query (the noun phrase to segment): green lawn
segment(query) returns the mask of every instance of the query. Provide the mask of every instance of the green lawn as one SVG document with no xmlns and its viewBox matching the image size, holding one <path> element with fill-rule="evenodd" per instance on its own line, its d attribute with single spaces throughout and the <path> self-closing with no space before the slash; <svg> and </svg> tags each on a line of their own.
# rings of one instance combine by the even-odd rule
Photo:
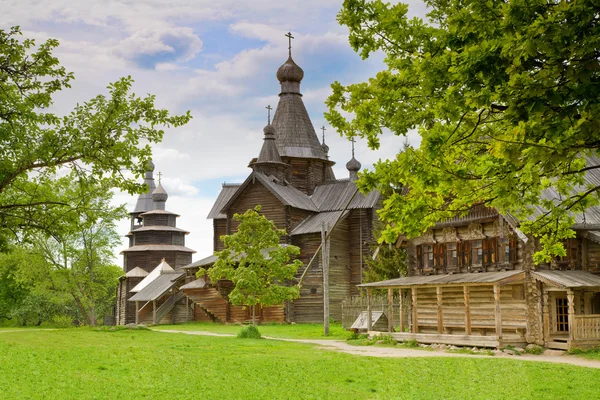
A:
<svg viewBox="0 0 600 400">
<path fill-rule="evenodd" d="M 356 356 L 318 349 L 310 345 L 266 340 L 243 340 L 231 337 L 212 337 L 164 333 L 144 330 L 98 331 L 81 328 L 49 331 L 0 332 L 0 399 L 289 399 L 512 399 L 591 399 L 600 397 L 600 370 L 564 365 L 491 358 L 417 358 L 399 359 Z"/>
<path fill-rule="evenodd" d="M 323 324 L 295 324 L 291 325 L 285 324 L 267 324 L 258 326 L 261 335 L 270 337 L 283 338 L 308 339 L 330 339 L 345 340 L 352 334 L 343 328 L 339 323 L 330 324 L 330 332 L 328 336 L 323 336 Z M 151 328 L 159 330 L 172 330 L 201 331 L 217 333 L 236 334 L 240 331 L 241 325 L 229 324 L 227 325 L 208 322 L 195 322 L 172 325 L 159 325 Z"/>
</svg>

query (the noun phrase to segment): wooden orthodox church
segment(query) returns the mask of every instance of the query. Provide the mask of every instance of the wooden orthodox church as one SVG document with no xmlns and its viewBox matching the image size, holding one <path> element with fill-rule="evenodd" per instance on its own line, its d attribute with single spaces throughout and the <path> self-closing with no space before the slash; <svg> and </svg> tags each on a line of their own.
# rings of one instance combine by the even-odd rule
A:
<svg viewBox="0 0 600 400">
<path fill-rule="evenodd" d="M 293 284 L 305 273 L 299 299 L 279 306 L 267 307 L 256 312 L 261 321 L 296 322 L 322 322 L 324 302 L 321 257 L 309 270 L 304 271 L 320 245 L 322 226 L 330 233 L 329 281 L 330 315 L 337 320 L 341 320 L 341 303 L 344 298 L 358 293 L 357 285 L 362 282 L 363 262 L 373 242 L 373 224 L 380 201 L 380 193 L 372 192 L 365 196 L 356 190 L 355 180 L 361 165 L 353 156 L 347 164 L 348 177 L 337 180 L 331 167 L 335 164 L 328 156 L 329 149 L 325 142 L 320 142 L 302 100 L 300 85 L 305 73 L 292 59 L 290 50 L 289 57 L 275 74 L 281 85 L 278 104 L 273 118 L 264 129 L 263 145 L 259 154 L 248 163 L 251 171 L 244 183 L 224 185 L 208 217 L 213 220 L 214 231 L 213 244 L 214 251 L 223 250 L 220 236 L 236 232 L 237 226 L 233 215 L 261 205 L 261 213 L 288 233 L 280 241 L 298 246 L 301 250 L 299 257 L 303 264 Z M 204 320 L 226 322 L 241 322 L 250 319 L 250 309 L 230 304 L 227 299 L 232 287 L 229 281 L 211 282 L 199 272 L 210 267 L 217 258 L 213 255 L 191 263 L 192 250 L 184 247 L 185 232 L 175 226 L 176 214 L 165 211 L 166 194 L 160 185 L 155 190 L 151 170 L 146 177 L 149 194 L 141 195 L 132 217 L 129 248 L 124 250 L 126 275 L 118 289 L 117 323 L 122 324 L 142 321 L 155 323 L 188 320 Z"/>
</svg>

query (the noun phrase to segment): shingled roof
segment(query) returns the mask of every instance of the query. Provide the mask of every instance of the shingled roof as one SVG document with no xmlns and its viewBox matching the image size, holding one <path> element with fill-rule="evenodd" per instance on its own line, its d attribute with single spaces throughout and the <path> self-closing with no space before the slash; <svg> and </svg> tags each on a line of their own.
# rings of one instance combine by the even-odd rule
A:
<svg viewBox="0 0 600 400">
<path fill-rule="evenodd" d="M 153 209 L 153 205 L 152 194 L 156 188 L 153 176 L 153 172 L 155 167 L 153 162 L 149 161 L 148 165 L 148 169 L 145 174 L 145 178 L 144 183 L 147 189 L 145 192 L 139 195 L 137 200 L 136 205 L 132 214 L 142 213 Z"/>
<path fill-rule="evenodd" d="M 346 179 L 336 181 L 317 186 L 315 189 L 311 199 L 317 207 L 319 211 L 334 211 L 343 210 L 346 205 L 356 190 L 356 186 L 353 181 Z M 362 193 L 358 192 L 350 204 L 347 209 L 365 209 L 375 207 L 381 195 L 378 191 L 374 190 L 365 196 Z"/>
<path fill-rule="evenodd" d="M 231 198 L 237 191 L 242 184 L 223 184 L 222 189 L 217 198 L 214 204 L 207 217 L 207 219 L 223 219 L 227 218 L 226 214 L 222 213 L 224 206 L 228 203 Z"/>
</svg>

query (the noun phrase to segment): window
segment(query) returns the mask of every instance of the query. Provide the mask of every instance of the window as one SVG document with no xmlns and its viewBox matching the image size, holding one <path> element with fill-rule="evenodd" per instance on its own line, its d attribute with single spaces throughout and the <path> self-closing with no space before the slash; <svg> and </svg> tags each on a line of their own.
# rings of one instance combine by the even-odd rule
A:
<svg viewBox="0 0 600 400">
<path fill-rule="evenodd" d="M 425 269 L 430 269 L 434 267 L 434 246 L 432 245 L 423 245 L 422 247 L 423 251 L 422 260 L 422 268 Z"/>
<path fill-rule="evenodd" d="M 447 243 L 446 246 L 446 266 L 452 267 L 453 266 L 458 266 L 459 256 L 457 243 Z"/>
<path fill-rule="evenodd" d="M 482 264 L 483 262 L 483 241 L 481 240 L 475 240 L 471 241 L 471 260 L 472 264 Z"/>
<path fill-rule="evenodd" d="M 498 241 L 498 261 L 502 263 L 504 262 L 508 262 L 512 261 L 511 254 L 511 242 L 509 238 L 499 238 Z"/>
<path fill-rule="evenodd" d="M 567 239 L 563 244 L 565 248 L 566 252 L 566 256 L 558 257 L 557 262 L 558 265 L 567 266 L 580 266 L 580 258 L 579 254 L 580 240 L 576 239 Z"/>
<path fill-rule="evenodd" d="M 556 330 L 559 332 L 568 332 L 568 303 L 566 298 L 556 298 Z"/>
<path fill-rule="evenodd" d="M 492 237 L 493 238 L 488 238 L 483 241 L 483 248 L 484 252 L 483 259 L 483 265 L 495 264 L 497 261 L 496 256 L 497 246 L 497 242 L 496 238 Z"/>
</svg>

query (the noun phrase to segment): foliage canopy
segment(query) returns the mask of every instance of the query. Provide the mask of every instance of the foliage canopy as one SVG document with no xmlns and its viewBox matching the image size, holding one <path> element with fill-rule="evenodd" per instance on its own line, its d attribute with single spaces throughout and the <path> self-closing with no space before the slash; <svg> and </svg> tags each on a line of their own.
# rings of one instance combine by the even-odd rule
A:
<svg viewBox="0 0 600 400">
<path fill-rule="evenodd" d="M 130 76 L 108 85 L 109 96 L 99 95 L 84 103 L 76 105 L 72 112 L 64 117 L 50 112 L 55 93 L 69 87 L 74 75 L 66 70 L 51 53 L 59 44 L 52 38 L 37 47 L 33 39 L 21 39 L 20 28 L 14 27 L 8 31 L 0 30 L 0 238 L 5 244 L 7 239 L 31 230 L 42 230 L 51 234 L 60 229 L 63 221 L 69 222 L 78 218 L 85 200 L 81 195 L 84 191 L 74 192 L 69 189 L 70 182 L 77 181 L 84 187 L 97 184 L 110 188 L 117 188 L 131 193 L 143 191 L 144 187 L 135 180 L 142 176 L 151 155 L 150 144 L 161 141 L 163 134 L 161 127 L 176 127 L 187 123 L 191 117 L 189 113 L 173 117 L 167 110 L 155 108 L 153 95 L 141 98 L 130 92 L 133 82 Z M 123 173 L 127 170 L 133 172 L 133 176 Z"/>
<path fill-rule="evenodd" d="M 285 300 L 293 300 L 299 297 L 299 288 L 294 285 L 289 285 L 285 283 L 293 278 L 295 273 L 302 264 L 301 260 L 291 259 L 300 253 L 300 249 L 296 246 L 280 244 L 280 237 L 285 234 L 285 230 L 277 229 L 272 221 L 259 213 L 261 206 L 257 205 L 254 210 L 248 210 L 243 214 L 235 214 L 233 219 L 240 222 L 237 232 L 220 237 L 224 244 L 224 250 L 217 253 L 218 258 L 213 267 L 207 271 L 212 283 L 222 279 L 233 281 L 234 288 L 228 296 L 232 304 L 252 306 L 254 312 L 254 306 L 258 304 L 265 306 L 282 304 Z"/>
<path fill-rule="evenodd" d="M 389 224 L 381 237 L 391 243 L 401 232 L 413 238 L 441 220 L 466 212 L 475 204 L 484 204 L 515 216 L 521 221 L 520 229 L 526 234 L 539 237 L 544 249 L 536 254 L 536 261 L 549 260 L 553 254 L 565 254 L 560 241 L 573 235 L 574 215 L 599 202 L 600 185 L 584 183 L 584 172 L 600 167 L 597 157 L 600 144 L 600 27 L 597 3 L 591 0 L 573 1 L 522 0 L 500 1 L 468 0 L 425 0 L 429 10 L 426 20 L 407 17 L 408 6 L 404 4 L 389 5 L 380 1 L 346 0 L 338 16 L 339 22 L 348 27 L 350 45 L 365 59 L 375 52 L 384 52 L 386 68 L 365 82 L 344 86 L 337 82 L 332 85 L 333 93 L 328 99 L 327 120 L 344 135 L 366 137 L 371 148 L 379 148 L 379 135 L 388 130 L 397 135 L 404 135 L 416 128 L 422 140 L 419 147 L 400 152 L 395 159 L 377 162 L 373 170 L 362 174 L 359 184 L 362 190 L 377 188 L 388 195 L 380 215 Z M 549 187 L 558 195 L 553 200 L 541 195 Z M 398 188 L 404 186 L 410 189 L 406 195 L 401 195 Z"/>
</svg>

